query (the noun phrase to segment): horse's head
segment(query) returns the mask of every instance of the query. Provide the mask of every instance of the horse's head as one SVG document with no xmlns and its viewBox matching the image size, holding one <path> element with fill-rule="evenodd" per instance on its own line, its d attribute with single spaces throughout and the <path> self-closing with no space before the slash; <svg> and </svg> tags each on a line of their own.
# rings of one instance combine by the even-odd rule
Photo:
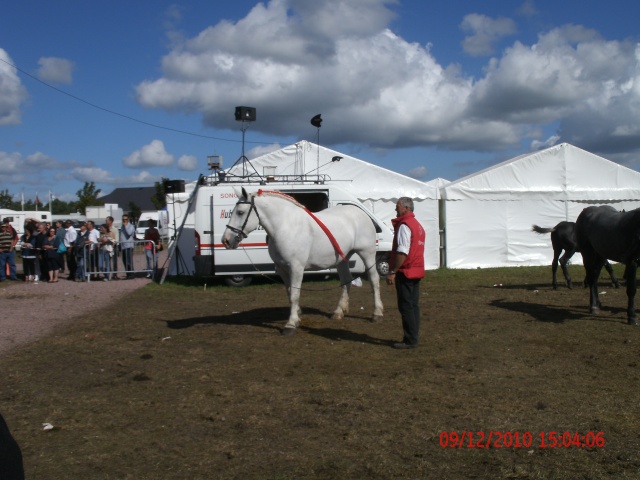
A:
<svg viewBox="0 0 640 480">
<path fill-rule="evenodd" d="M 237 248 L 241 241 L 248 236 L 248 234 L 258 228 L 259 222 L 258 214 L 254 204 L 254 200 L 255 194 L 248 195 L 243 186 L 242 192 L 237 203 L 232 212 L 227 227 L 224 232 L 222 238 L 223 245 L 228 249 L 233 249 Z"/>
</svg>

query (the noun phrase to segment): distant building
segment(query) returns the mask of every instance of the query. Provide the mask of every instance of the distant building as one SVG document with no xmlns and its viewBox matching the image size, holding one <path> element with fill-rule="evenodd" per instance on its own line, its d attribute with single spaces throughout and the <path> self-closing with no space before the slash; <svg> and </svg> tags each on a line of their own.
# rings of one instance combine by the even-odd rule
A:
<svg viewBox="0 0 640 480">
<path fill-rule="evenodd" d="M 110 194 L 103 196 L 98 199 L 106 204 L 118 204 L 125 212 L 129 210 L 129 204 L 132 202 L 140 208 L 142 212 L 151 211 L 156 211 L 158 210 L 154 205 L 150 198 L 156 193 L 155 185 L 151 187 L 141 187 L 119 188 L 114 189 Z"/>
</svg>

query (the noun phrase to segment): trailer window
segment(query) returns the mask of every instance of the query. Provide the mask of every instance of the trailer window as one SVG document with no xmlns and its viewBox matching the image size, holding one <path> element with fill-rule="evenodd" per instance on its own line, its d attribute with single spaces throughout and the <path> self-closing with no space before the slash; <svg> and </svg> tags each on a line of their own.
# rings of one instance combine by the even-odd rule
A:
<svg viewBox="0 0 640 480">
<path fill-rule="evenodd" d="M 327 208 L 329 203 L 327 193 L 323 192 L 312 192 L 290 191 L 291 192 L 282 191 L 295 199 L 304 206 L 312 212 L 317 212 L 323 210 Z"/>
</svg>

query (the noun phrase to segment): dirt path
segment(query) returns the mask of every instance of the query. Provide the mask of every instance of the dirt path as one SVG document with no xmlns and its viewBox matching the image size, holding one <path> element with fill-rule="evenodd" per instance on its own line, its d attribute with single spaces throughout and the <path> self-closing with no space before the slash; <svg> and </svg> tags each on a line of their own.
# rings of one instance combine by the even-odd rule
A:
<svg viewBox="0 0 640 480">
<path fill-rule="evenodd" d="M 56 327 L 65 324 L 87 312 L 94 314 L 104 307 L 113 304 L 125 295 L 152 282 L 144 277 L 130 280 L 79 282 L 67 281 L 66 275 L 62 275 L 58 283 L 41 282 L 37 284 L 6 280 L 0 284 L 0 303 L 1 307 L 0 320 L 0 356 L 4 355 L 14 348 L 50 334 Z"/>
</svg>

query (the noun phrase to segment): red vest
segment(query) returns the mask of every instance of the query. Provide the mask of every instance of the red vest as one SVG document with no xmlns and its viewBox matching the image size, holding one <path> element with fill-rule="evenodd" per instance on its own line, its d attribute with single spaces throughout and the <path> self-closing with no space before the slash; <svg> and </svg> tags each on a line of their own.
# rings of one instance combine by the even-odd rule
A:
<svg viewBox="0 0 640 480">
<path fill-rule="evenodd" d="M 424 252 L 426 235 L 424 229 L 416 219 L 414 213 L 408 213 L 400 217 L 397 217 L 391 220 L 394 228 L 394 234 L 390 264 L 393 268 L 397 244 L 397 235 L 400 225 L 404 224 L 411 230 L 411 236 L 410 249 L 406 259 L 402 265 L 398 270 L 404 274 L 406 278 L 413 279 L 423 278 L 425 276 L 424 259 Z"/>
</svg>

